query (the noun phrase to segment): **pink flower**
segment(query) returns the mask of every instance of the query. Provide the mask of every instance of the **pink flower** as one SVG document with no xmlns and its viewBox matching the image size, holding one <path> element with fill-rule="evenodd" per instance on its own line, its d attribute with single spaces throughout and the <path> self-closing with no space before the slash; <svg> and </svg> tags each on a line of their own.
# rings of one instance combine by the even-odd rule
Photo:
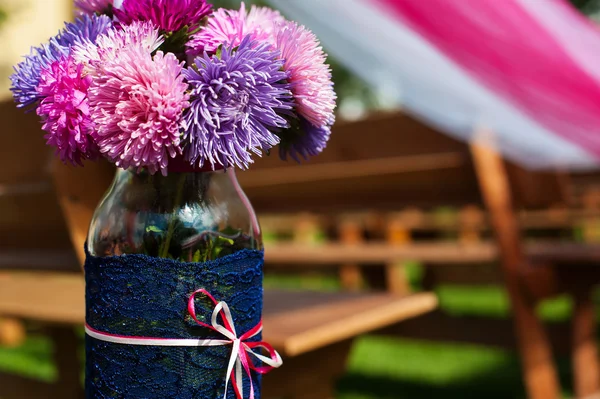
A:
<svg viewBox="0 0 600 399">
<path fill-rule="evenodd" d="M 180 136 L 183 110 L 189 106 L 189 96 L 186 92 L 188 86 L 181 75 L 182 67 L 175 55 L 158 51 L 154 57 L 142 46 L 132 46 L 121 51 L 118 58 L 107 60 L 103 65 L 103 75 L 93 79 L 89 92 L 92 117 L 96 124 L 97 142 L 101 152 L 118 166 L 122 168 L 145 167 L 152 173 L 160 170 L 164 175 L 167 171 L 168 160 L 181 153 L 180 144 Z"/>
<path fill-rule="evenodd" d="M 119 57 L 119 53 L 125 49 L 132 47 L 139 47 L 149 54 L 157 50 L 162 43 L 164 39 L 155 26 L 150 22 L 143 22 L 135 21 L 130 25 L 122 26 L 118 29 L 114 28 L 97 38 L 94 43 L 89 40 L 85 40 L 81 43 L 76 44 L 72 49 L 73 58 L 79 63 L 84 64 L 84 72 L 98 78 L 103 74 L 102 67 L 105 62 L 114 61 Z"/>
<path fill-rule="evenodd" d="M 91 15 L 97 13 L 102 14 L 106 12 L 113 4 L 113 0 L 75 0 L 75 7 L 80 15 Z"/>
<path fill-rule="evenodd" d="M 273 33 L 276 24 L 286 21 L 279 12 L 266 7 L 259 7 L 253 6 L 248 14 L 246 10 L 245 5 L 243 2 L 239 11 L 220 8 L 209 18 L 207 25 L 199 32 L 193 36 L 187 44 L 189 49 L 187 54 L 196 55 L 200 55 L 204 52 L 213 53 L 217 50 L 219 46 L 226 44 L 235 47 L 240 45 L 244 37 L 249 36 L 257 42 L 268 42 L 274 45 L 275 41 Z"/>
<path fill-rule="evenodd" d="M 330 67 L 326 63 L 327 56 L 323 51 L 316 36 L 303 26 L 299 26 L 295 22 L 287 21 L 276 26 L 276 47 L 284 61 L 284 71 L 288 72 L 292 90 L 297 106 L 296 111 L 314 126 L 319 127 L 332 124 L 334 120 L 334 111 L 336 104 L 336 96 L 333 86 Z"/>
<path fill-rule="evenodd" d="M 269 41 L 273 44 L 275 44 L 275 30 L 278 25 L 285 22 L 286 20 L 280 13 L 280 12 L 267 7 L 258 7 L 253 5 L 246 19 L 247 23 L 252 29 L 256 29 L 261 31 L 269 37 Z"/>
<path fill-rule="evenodd" d="M 83 66 L 77 64 L 69 57 L 63 57 L 42 71 L 38 92 L 43 98 L 36 112 L 44 120 L 43 129 L 47 132 L 45 136 L 48 144 L 55 147 L 63 162 L 82 165 L 82 159 L 95 159 L 99 152 L 92 138 L 93 124 L 90 114 L 88 91 L 92 78 L 82 76 Z"/>
</svg>

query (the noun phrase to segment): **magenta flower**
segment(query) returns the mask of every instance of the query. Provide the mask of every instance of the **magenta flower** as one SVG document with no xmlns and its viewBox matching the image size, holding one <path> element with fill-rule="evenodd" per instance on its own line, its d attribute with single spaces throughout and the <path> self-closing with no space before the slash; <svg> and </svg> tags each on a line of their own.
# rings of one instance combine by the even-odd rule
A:
<svg viewBox="0 0 600 399">
<path fill-rule="evenodd" d="M 286 21 L 279 12 L 266 7 L 259 7 L 253 6 L 248 14 L 245 9 L 245 5 L 243 2 L 239 11 L 220 8 L 209 18 L 207 25 L 199 32 L 192 36 L 191 40 L 187 43 L 189 55 L 202 55 L 204 51 L 210 53 L 214 53 L 219 46 L 226 44 L 232 46 L 238 46 L 247 35 L 257 42 L 268 42 L 275 45 L 273 33 L 276 24 Z"/>
<path fill-rule="evenodd" d="M 333 86 L 330 67 L 326 63 L 327 57 L 314 34 L 304 27 L 290 21 L 278 25 L 276 29 L 276 47 L 284 61 L 284 69 L 289 75 L 289 79 L 296 104 L 296 112 L 303 117 L 315 127 L 319 127 L 332 124 L 334 119 L 334 111 L 336 104 L 336 96 Z"/>
<path fill-rule="evenodd" d="M 43 98 L 37 110 L 37 114 L 41 117 L 44 123 L 42 128 L 47 132 L 45 136 L 48 145 L 55 146 L 62 162 L 82 165 L 82 159 L 95 159 L 99 152 L 92 138 L 93 124 L 91 117 L 87 92 L 91 82 L 91 78 L 82 76 L 83 66 L 75 64 L 71 57 L 64 57 L 54 62 L 46 69 L 42 71 L 38 92 Z"/>
<path fill-rule="evenodd" d="M 104 14 L 112 8 L 113 4 L 113 0 L 75 0 L 75 7 L 78 13 L 81 15 Z"/>
<path fill-rule="evenodd" d="M 141 46 L 122 49 L 118 58 L 106 61 L 103 65 L 103 75 L 93 79 L 89 92 L 92 115 L 96 125 L 96 138 L 100 151 L 120 168 L 148 168 L 151 174 L 159 170 L 166 175 L 169 160 L 182 152 L 179 146 L 183 110 L 189 106 L 189 96 L 186 92 L 188 85 L 183 81 L 182 66 L 174 54 L 157 52 L 154 58 Z"/>
<path fill-rule="evenodd" d="M 210 14 L 212 6 L 204 0 L 124 0 L 122 5 L 119 9 L 115 9 L 115 14 L 121 23 L 128 24 L 134 21 L 151 21 L 158 27 L 167 32 L 175 32 L 187 26 L 191 31 L 198 27 L 202 19 Z"/>
</svg>

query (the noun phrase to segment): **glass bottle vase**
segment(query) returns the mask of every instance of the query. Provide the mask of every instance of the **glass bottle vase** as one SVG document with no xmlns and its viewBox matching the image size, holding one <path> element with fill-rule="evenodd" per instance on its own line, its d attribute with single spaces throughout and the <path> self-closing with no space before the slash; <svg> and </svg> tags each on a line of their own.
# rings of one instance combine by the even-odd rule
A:
<svg viewBox="0 0 600 399">
<path fill-rule="evenodd" d="M 223 340 L 223 335 L 208 326 L 216 321 L 223 324 L 223 313 L 216 319 L 211 319 L 216 304 L 205 294 L 195 294 L 201 290 L 227 303 L 238 337 L 260 325 L 262 309 L 262 276 L 263 255 L 260 229 L 254 211 L 238 183 L 233 169 L 217 171 L 204 171 L 150 175 L 144 171 L 119 170 L 110 189 L 96 210 L 90 227 L 86 249 L 86 399 L 115 397 L 131 399 L 188 398 L 221 399 L 227 389 L 227 399 L 237 398 L 232 383 L 226 384 L 228 365 L 233 352 L 231 345 L 182 347 L 152 344 L 137 345 L 140 339 L 162 342 L 170 340 Z M 260 376 L 256 373 L 248 373 L 235 383 L 237 391 L 249 392 L 252 386 L 255 399 L 260 399 Z M 261 340 L 259 333 L 250 337 L 248 342 Z M 195 313 L 190 312 L 190 302 Z"/>
<path fill-rule="evenodd" d="M 234 169 L 180 173 L 170 173 L 166 176 L 118 169 L 116 176 L 107 194 L 96 209 L 89 231 L 87 249 L 91 255 L 99 257 L 129 254 L 143 254 L 155 257 L 176 259 L 185 262 L 213 260 L 246 249 L 262 250 L 262 240 L 258 221 L 249 201 L 238 183 Z"/>
</svg>

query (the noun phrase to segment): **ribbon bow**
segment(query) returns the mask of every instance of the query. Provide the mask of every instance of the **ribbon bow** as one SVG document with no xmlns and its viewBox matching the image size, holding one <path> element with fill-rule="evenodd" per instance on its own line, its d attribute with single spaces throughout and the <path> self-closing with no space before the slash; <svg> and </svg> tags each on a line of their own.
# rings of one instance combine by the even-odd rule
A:
<svg viewBox="0 0 600 399">
<path fill-rule="evenodd" d="M 282 359 L 276 350 L 266 342 L 246 342 L 257 335 L 262 331 L 262 320 L 255 327 L 238 337 L 235 328 L 231 312 L 226 302 L 218 302 L 206 289 L 199 289 L 190 296 L 188 303 L 188 312 L 197 324 L 222 334 L 228 340 L 202 340 L 205 346 L 215 346 L 232 344 L 232 350 L 227 370 L 226 386 L 223 398 L 226 399 L 229 382 L 231 379 L 237 398 L 243 399 L 243 370 L 250 380 L 250 394 L 249 399 L 254 399 L 254 388 L 252 380 L 252 371 L 262 374 L 266 374 L 273 369 L 282 366 Z M 197 317 L 195 307 L 195 299 L 200 294 L 207 296 L 215 306 L 211 319 L 211 325 L 201 322 Z M 267 365 L 265 366 L 256 366 L 252 360 L 252 355 Z M 268 357 L 255 352 L 254 349 L 264 349 L 269 353 Z M 223 324 L 219 323 L 219 314 L 223 320 Z"/>
<path fill-rule="evenodd" d="M 252 371 L 264 374 L 282 365 L 282 359 L 275 349 L 265 342 L 246 342 L 257 335 L 262 331 L 262 321 L 249 331 L 238 337 L 235 329 L 231 312 L 227 304 L 223 301 L 219 302 L 205 289 L 199 289 L 190 296 L 188 303 L 188 312 L 197 324 L 203 327 L 208 328 L 223 335 L 226 339 L 186 339 L 154 338 L 134 336 L 125 336 L 112 334 L 99 331 L 86 324 L 85 329 L 87 334 L 93 338 L 107 342 L 126 345 L 157 346 L 187 347 L 232 345 L 232 350 L 228 365 L 225 388 L 223 399 L 226 399 L 229 383 L 231 380 L 238 399 L 244 399 L 243 392 L 243 371 L 248 376 L 250 384 L 250 394 L 249 399 L 255 399 L 254 388 L 252 380 Z M 210 325 L 198 320 L 195 309 L 195 299 L 200 294 L 207 296 L 215 306 L 213 311 Z M 267 366 L 255 366 L 251 355 L 263 362 Z M 253 351 L 262 348 L 268 352 L 270 356 L 265 356 Z M 223 324 L 219 324 L 219 315 L 223 319 Z"/>
</svg>

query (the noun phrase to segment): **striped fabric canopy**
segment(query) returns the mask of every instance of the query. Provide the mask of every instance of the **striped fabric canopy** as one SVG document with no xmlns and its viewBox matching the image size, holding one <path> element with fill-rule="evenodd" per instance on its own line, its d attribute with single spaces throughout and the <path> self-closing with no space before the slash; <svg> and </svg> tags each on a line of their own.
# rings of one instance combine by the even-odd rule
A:
<svg viewBox="0 0 600 399">
<path fill-rule="evenodd" d="M 475 131 L 483 128 L 493 131 L 496 147 L 508 158 L 526 167 L 535 168 L 565 167 L 584 169 L 600 167 L 600 29 L 563 0 L 270 0 L 273 6 L 312 29 L 320 38 L 330 53 L 373 87 L 406 109 L 448 133 L 465 140 L 472 139 Z"/>
</svg>

